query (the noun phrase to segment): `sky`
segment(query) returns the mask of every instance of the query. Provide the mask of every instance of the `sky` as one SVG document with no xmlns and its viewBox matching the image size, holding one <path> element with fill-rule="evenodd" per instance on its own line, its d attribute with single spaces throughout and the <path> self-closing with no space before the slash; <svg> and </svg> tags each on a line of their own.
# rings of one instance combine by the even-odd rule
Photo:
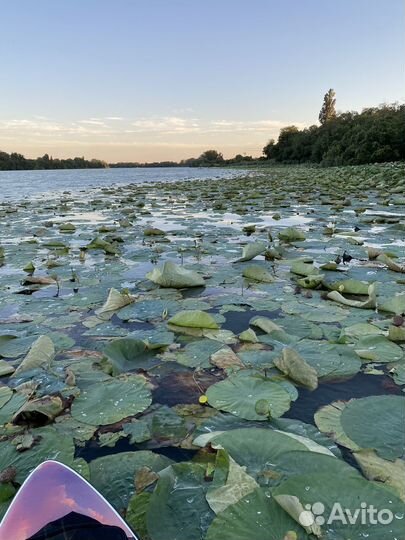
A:
<svg viewBox="0 0 405 540">
<path fill-rule="evenodd" d="M 1 14 L 0 45 L 0 150 L 21 152 L 28 157 L 49 154 L 58 157 L 82 156 L 110 161 L 145 161 L 178 160 L 198 155 L 207 148 L 215 148 L 229 158 L 237 153 L 259 156 L 267 140 L 277 137 L 282 126 L 294 124 L 301 128 L 316 123 L 324 94 L 331 87 L 335 89 L 338 111 L 356 110 L 385 103 L 405 102 L 405 1 L 399 0 L 0 0 Z"/>
</svg>

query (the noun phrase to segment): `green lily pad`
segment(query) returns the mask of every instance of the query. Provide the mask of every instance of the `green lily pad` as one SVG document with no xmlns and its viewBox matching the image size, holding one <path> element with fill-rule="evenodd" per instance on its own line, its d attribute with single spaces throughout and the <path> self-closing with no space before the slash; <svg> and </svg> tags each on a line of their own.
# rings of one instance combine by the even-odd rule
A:
<svg viewBox="0 0 405 540">
<path fill-rule="evenodd" d="M 178 539 L 199 540 L 203 538 L 210 523 L 215 515 L 209 506 L 206 499 L 206 491 L 212 484 L 205 476 L 206 468 L 202 465 L 190 462 L 173 464 L 160 473 L 160 477 L 152 496 L 147 511 L 147 529 L 153 540 L 174 540 Z"/>
<path fill-rule="evenodd" d="M 290 407 L 291 398 L 289 394 L 283 387 L 276 383 L 264 378 L 237 373 L 228 377 L 228 378 L 209 387 L 206 393 L 210 405 L 215 408 L 249 420 L 267 420 L 268 416 L 275 417 L 282 416 Z M 268 404 L 269 414 L 258 414 L 256 407 L 257 401 L 265 400 Z"/>
<path fill-rule="evenodd" d="M 270 283 L 274 281 L 274 278 L 266 269 L 259 266 L 250 266 L 243 269 L 242 275 L 246 278 L 255 281 L 267 283 Z"/>
<path fill-rule="evenodd" d="M 96 383 L 91 385 L 84 389 L 74 401 L 71 408 L 71 413 L 73 417 L 81 422 L 95 426 L 112 424 L 130 416 L 143 412 L 151 403 L 151 393 L 147 386 L 143 377 L 132 375 L 130 378 L 110 380 L 102 383 Z"/>
<path fill-rule="evenodd" d="M 402 457 L 405 451 L 405 397 L 389 395 L 385 396 L 371 396 L 359 399 L 352 399 L 343 410 L 341 417 L 341 424 L 345 434 L 361 448 L 370 449 L 375 449 L 380 456 L 389 460 Z"/>
<path fill-rule="evenodd" d="M 358 340 L 354 348 L 359 357 L 366 360 L 374 362 L 385 363 L 397 361 L 402 359 L 404 354 L 400 346 L 387 339 L 385 336 L 379 335 L 368 335 L 370 336 L 365 336 Z"/>
<path fill-rule="evenodd" d="M 356 374 L 361 369 L 361 362 L 355 352 L 346 345 L 330 344 L 324 341 L 302 340 L 294 346 L 295 349 L 306 362 L 316 370 L 319 379 L 331 380 L 350 377 Z"/>
<path fill-rule="evenodd" d="M 120 338 L 111 342 L 103 351 L 106 356 L 113 367 L 114 374 L 118 374 L 137 369 L 147 369 L 153 365 L 154 354 L 149 349 L 145 342 L 136 339 L 126 338 Z"/>
<path fill-rule="evenodd" d="M 298 522 L 301 517 L 303 525 L 316 531 L 317 536 L 330 540 L 338 538 L 360 538 L 366 534 L 371 540 L 393 540 L 401 536 L 403 529 L 403 521 L 404 509 L 402 501 L 392 492 L 384 487 L 368 481 L 361 477 L 341 475 L 335 477 L 334 482 L 330 482 L 330 477 L 328 473 L 318 474 L 309 474 L 290 477 L 273 491 L 273 496 L 279 505 L 283 508 Z M 360 516 L 361 509 L 360 504 L 364 500 L 368 508 L 372 506 L 378 510 L 389 509 L 392 513 L 392 521 L 388 524 L 375 519 L 376 523 L 369 520 L 362 520 Z M 321 503 L 323 522 L 316 522 L 313 513 L 303 514 L 305 508 L 311 509 L 315 503 Z M 335 503 L 339 503 L 342 512 L 345 519 L 338 519 L 339 510 Z M 351 516 L 357 516 L 353 523 L 349 522 L 346 512 L 350 512 Z"/>
<path fill-rule="evenodd" d="M 18 483 L 22 483 L 36 466 L 48 459 L 53 459 L 68 465 L 73 464 L 74 454 L 74 448 L 73 439 L 66 436 L 62 438 L 58 432 L 51 426 L 47 426 L 40 428 L 34 429 L 29 432 L 33 437 L 35 442 L 31 448 L 22 452 L 17 451 L 15 446 L 9 441 L 0 442 L 0 470 L 4 470 L 6 467 L 13 466 L 17 469 L 16 480 Z"/>
<path fill-rule="evenodd" d="M 383 311 L 395 314 L 400 315 L 405 313 L 405 293 L 402 293 L 395 296 L 386 300 L 385 302 L 381 303 L 378 307 L 379 311 Z"/>
<path fill-rule="evenodd" d="M 156 473 L 173 463 L 170 459 L 150 451 L 135 451 L 133 452 L 122 452 L 117 454 L 104 456 L 91 461 L 89 465 L 90 471 L 90 480 L 93 486 L 119 511 L 127 508 L 130 499 L 134 493 L 135 489 L 134 482 L 134 477 L 137 471 L 143 467 L 147 467 Z"/>
<path fill-rule="evenodd" d="M 168 323 L 175 326 L 191 328 L 219 329 L 219 325 L 211 314 L 205 312 L 200 310 L 184 310 L 177 313 L 169 319 Z"/>
</svg>

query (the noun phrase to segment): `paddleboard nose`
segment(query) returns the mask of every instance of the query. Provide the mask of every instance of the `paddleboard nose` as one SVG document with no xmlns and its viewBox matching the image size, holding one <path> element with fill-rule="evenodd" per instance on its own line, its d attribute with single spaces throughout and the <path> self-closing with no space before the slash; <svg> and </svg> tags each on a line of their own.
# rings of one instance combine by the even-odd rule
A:
<svg viewBox="0 0 405 540">
<path fill-rule="evenodd" d="M 0 527 L 0 540 L 46 540 L 51 539 L 62 540 L 138 540 L 136 536 L 112 506 L 83 478 L 77 473 L 68 467 L 56 461 L 46 461 L 40 465 L 31 473 L 17 493 L 2 521 Z"/>
</svg>

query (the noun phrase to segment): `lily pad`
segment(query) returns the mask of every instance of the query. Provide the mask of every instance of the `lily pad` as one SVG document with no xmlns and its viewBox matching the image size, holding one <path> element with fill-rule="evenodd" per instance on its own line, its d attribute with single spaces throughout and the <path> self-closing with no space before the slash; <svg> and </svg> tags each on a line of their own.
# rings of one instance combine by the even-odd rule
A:
<svg viewBox="0 0 405 540">
<path fill-rule="evenodd" d="M 219 325 L 211 314 L 205 312 L 200 310 L 185 310 L 177 313 L 169 319 L 168 323 L 175 326 L 191 328 L 215 329 L 219 329 Z"/>
<path fill-rule="evenodd" d="M 92 384 L 82 391 L 72 404 L 71 413 L 73 417 L 81 422 L 95 426 L 112 424 L 130 416 L 143 412 L 151 403 L 151 393 L 147 386 L 143 377 L 133 375 L 129 378 L 111 380 L 101 383 Z"/>
<path fill-rule="evenodd" d="M 291 398 L 288 392 L 280 385 L 265 378 L 254 376 L 248 376 L 238 373 L 228 377 L 228 378 L 209 387 L 206 393 L 210 405 L 218 409 L 249 420 L 267 420 L 269 416 L 274 417 L 282 416 L 290 407 Z M 263 399 L 268 405 L 268 413 L 259 414 L 255 405 Z"/>
<path fill-rule="evenodd" d="M 112 342 L 104 349 L 104 353 L 113 367 L 114 371 L 114 374 L 118 374 L 129 371 L 139 369 L 147 369 L 153 365 L 154 354 L 149 349 L 145 342 L 137 339 L 125 338 L 121 339 L 117 339 Z"/>
<path fill-rule="evenodd" d="M 341 418 L 341 425 L 346 435 L 360 447 L 366 449 L 375 449 L 379 455 L 385 459 L 392 460 L 402 457 L 405 451 L 405 396 L 371 396 L 359 399 L 352 399 L 343 410 Z"/>
</svg>

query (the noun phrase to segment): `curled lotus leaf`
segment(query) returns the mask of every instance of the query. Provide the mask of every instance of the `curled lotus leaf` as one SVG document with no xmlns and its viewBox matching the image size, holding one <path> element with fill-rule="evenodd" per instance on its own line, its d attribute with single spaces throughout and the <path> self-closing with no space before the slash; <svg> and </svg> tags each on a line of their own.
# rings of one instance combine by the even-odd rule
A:
<svg viewBox="0 0 405 540">
<path fill-rule="evenodd" d="M 249 261 L 253 259 L 257 256 L 262 254 L 266 251 L 267 247 L 266 243 L 260 242 L 251 242 L 242 248 L 242 255 L 236 262 L 245 262 Z"/>
<path fill-rule="evenodd" d="M 106 301 L 101 308 L 95 310 L 96 315 L 103 320 L 108 320 L 113 316 L 114 312 L 134 302 L 135 298 L 128 293 L 118 291 L 117 289 L 111 288 L 109 291 Z"/>
<path fill-rule="evenodd" d="M 313 367 L 306 363 L 304 359 L 293 349 L 285 347 L 282 351 L 281 357 L 274 359 L 274 365 L 284 374 L 294 381 L 311 390 L 315 390 L 318 386 L 318 376 L 316 371 Z"/>
<path fill-rule="evenodd" d="M 197 287 L 205 286 L 205 282 L 202 276 L 195 271 L 186 269 L 170 261 L 166 261 L 163 266 L 163 268 L 155 268 L 145 276 L 151 281 L 162 287 L 169 288 L 176 288 L 174 289 Z"/>
<path fill-rule="evenodd" d="M 17 368 L 13 374 L 13 377 L 17 376 L 23 373 L 23 372 L 32 370 L 36 368 L 45 368 L 49 366 L 55 355 L 55 348 L 53 342 L 48 336 L 42 335 L 33 343 L 28 353 L 21 363 Z"/>
<path fill-rule="evenodd" d="M 364 295 L 364 296 L 369 294 L 369 288 L 370 284 L 369 282 L 351 279 L 346 279 L 348 280 L 343 280 L 327 284 L 327 286 L 330 290 L 334 290 L 344 294 L 359 295 Z"/>
<path fill-rule="evenodd" d="M 377 305 L 376 290 L 376 284 L 374 283 L 368 286 L 368 299 L 364 301 L 352 300 L 345 298 L 340 292 L 336 291 L 329 292 L 327 295 L 327 298 L 334 301 L 342 304 L 346 306 L 365 309 L 375 309 Z"/>
</svg>

